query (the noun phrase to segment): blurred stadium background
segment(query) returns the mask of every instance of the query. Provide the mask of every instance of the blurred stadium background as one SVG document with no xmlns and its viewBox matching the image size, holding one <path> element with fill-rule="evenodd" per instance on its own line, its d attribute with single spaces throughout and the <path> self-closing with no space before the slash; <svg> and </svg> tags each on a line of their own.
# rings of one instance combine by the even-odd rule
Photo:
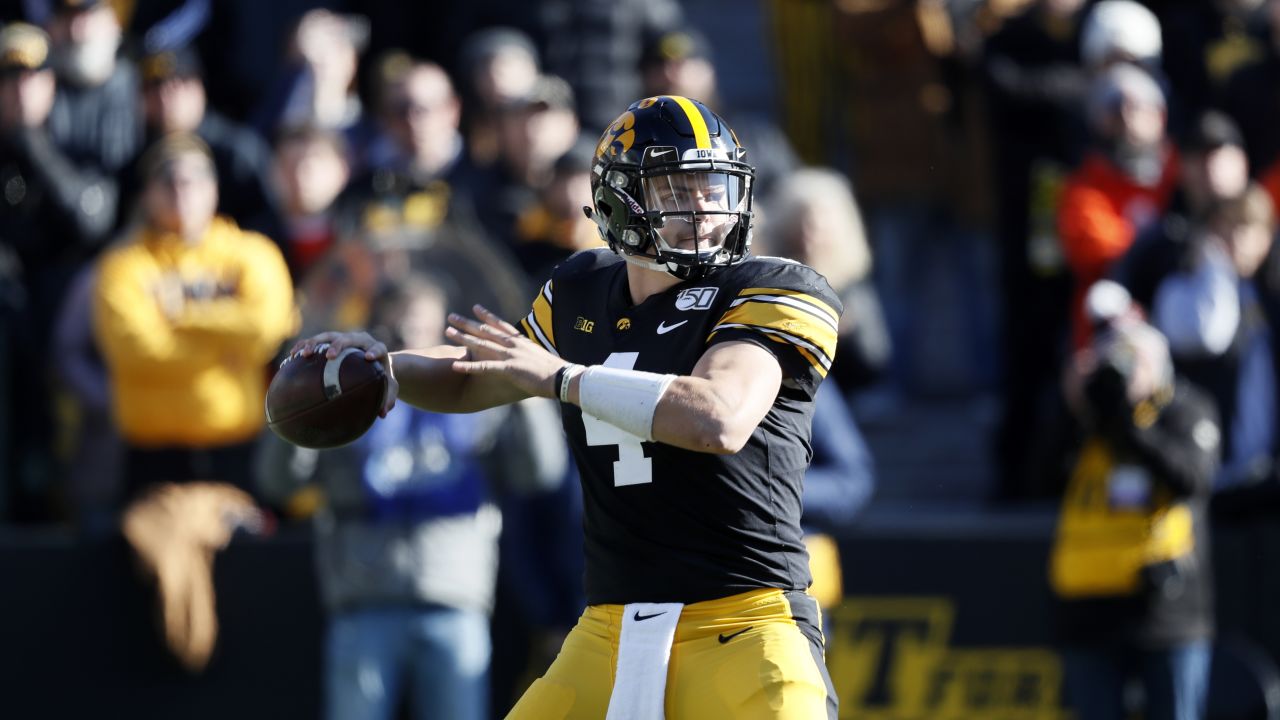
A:
<svg viewBox="0 0 1280 720">
<path fill-rule="evenodd" d="M 151 220 L 147 194 L 159 171 L 146 149 L 172 131 L 197 134 L 210 149 L 223 215 L 273 241 L 293 280 L 290 332 L 252 331 L 269 351 L 222 362 L 257 391 L 294 335 L 325 327 L 379 327 L 397 339 L 411 336 L 388 293 L 426 279 L 449 308 L 480 300 L 518 318 L 555 261 L 596 241 L 580 215 L 586 166 L 599 132 L 631 101 L 652 93 L 696 94 L 732 122 L 759 169 L 757 248 L 810 261 L 850 299 L 838 370 L 812 481 L 815 568 L 826 596 L 830 666 L 845 718 L 876 720 L 1046 720 L 1070 717 L 1060 615 L 1047 570 L 1077 433 L 1059 391 L 1084 283 L 1113 273 L 1136 236 L 1210 217 L 1187 198 L 1194 169 L 1156 153 L 1170 183 L 1140 182 L 1142 198 L 1077 232 L 1064 196 L 1092 149 L 1138 177 L 1144 170 L 1107 129 L 1144 101 L 1139 90 L 1106 74 L 1117 61 L 1142 68 L 1160 93 L 1157 146 L 1199 158 L 1226 145 L 1243 148 L 1251 183 L 1280 193 L 1280 0 L 1148 0 L 1156 35 L 1131 16 L 1086 33 L 1093 0 L 486 0 L 411 3 L 375 0 L 0 0 L 0 324 L 0 718 L 321 718 L 327 612 L 316 556 L 334 487 L 274 483 L 299 457 L 269 467 L 261 425 L 192 440 L 190 480 L 221 480 L 243 493 L 144 506 L 155 438 L 187 416 L 123 419 L 121 395 L 182 409 L 200 407 L 179 382 L 166 389 L 121 346 L 151 342 L 173 318 L 159 289 L 152 318 L 116 336 L 96 269 Z M 1264 398 L 1239 427 L 1263 428 L 1247 473 L 1218 473 L 1203 497 L 1215 603 L 1209 718 L 1280 718 L 1280 540 L 1276 361 L 1267 360 L 1264 382 L 1237 380 L 1223 396 Z M 499 476 L 483 491 L 502 514 L 496 573 L 475 603 L 491 625 L 490 712 L 500 718 L 579 610 L 576 477 L 561 462 L 551 479 Z M 1257 322 L 1271 328 L 1280 283 L 1258 280 Z M 560 443 L 557 433 L 517 441 L 499 433 L 494 455 L 510 448 Z M 178 286 L 179 306 L 237 289 Z M 57 77 L 42 108 L 40 73 Z M 1228 120 L 1227 130 L 1203 119 L 1212 109 Z M 1112 249 L 1087 260 L 1089 242 Z M 1219 406 L 1224 423 L 1243 410 Z"/>
</svg>

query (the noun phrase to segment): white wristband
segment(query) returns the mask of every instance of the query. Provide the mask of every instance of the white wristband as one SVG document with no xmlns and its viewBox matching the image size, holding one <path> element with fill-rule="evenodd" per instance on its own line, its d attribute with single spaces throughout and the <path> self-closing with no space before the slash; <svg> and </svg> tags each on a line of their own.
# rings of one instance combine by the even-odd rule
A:
<svg viewBox="0 0 1280 720">
<path fill-rule="evenodd" d="M 589 367 L 582 375 L 579 385 L 579 404 L 584 412 L 642 439 L 652 441 L 653 420 L 656 406 L 675 376 L 641 371 L 617 369 L 597 365 Z"/>
</svg>

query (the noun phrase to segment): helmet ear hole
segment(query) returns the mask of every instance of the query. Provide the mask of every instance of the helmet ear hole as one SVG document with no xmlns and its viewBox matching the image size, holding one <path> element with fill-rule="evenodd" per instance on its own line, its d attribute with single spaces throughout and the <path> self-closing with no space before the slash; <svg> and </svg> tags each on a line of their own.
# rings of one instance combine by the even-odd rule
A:
<svg viewBox="0 0 1280 720">
<path fill-rule="evenodd" d="M 612 218 L 614 207 L 609 197 L 602 187 L 594 194 L 595 205 L 599 213 L 606 219 Z"/>
</svg>

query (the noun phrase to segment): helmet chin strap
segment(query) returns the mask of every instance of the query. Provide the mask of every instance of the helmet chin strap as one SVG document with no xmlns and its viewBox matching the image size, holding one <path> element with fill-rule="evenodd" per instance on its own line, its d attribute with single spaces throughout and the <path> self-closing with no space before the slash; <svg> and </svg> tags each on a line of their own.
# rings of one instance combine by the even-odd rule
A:
<svg viewBox="0 0 1280 720">
<path fill-rule="evenodd" d="M 622 252 L 621 255 L 626 262 L 639 267 L 650 270 L 667 273 L 677 277 L 681 277 L 673 270 L 673 264 L 655 261 L 642 257 Z M 674 266 L 678 268 L 681 266 Z"/>
<path fill-rule="evenodd" d="M 682 280 L 694 279 L 707 276 L 716 270 L 719 266 L 708 264 L 683 264 L 629 253 L 625 251 L 618 251 L 624 260 L 629 263 L 645 269 L 666 273 Z M 709 258 L 713 260 L 723 252 L 722 248 Z M 656 247 L 661 241 L 655 238 L 651 243 Z M 659 255 L 663 254 L 658 250 Z"/>
<path fill-rule="evenodd" d="M 680 265 L 675 263 L 656 261 L 645 258 L 624 253 L 619 253 L 625 261 L 636 266 L 651 270 L 668 274 L 681 280 L 699 279 L 708 276 L 720 268 L 713 266 L 689 265 Z"/>
</svg>

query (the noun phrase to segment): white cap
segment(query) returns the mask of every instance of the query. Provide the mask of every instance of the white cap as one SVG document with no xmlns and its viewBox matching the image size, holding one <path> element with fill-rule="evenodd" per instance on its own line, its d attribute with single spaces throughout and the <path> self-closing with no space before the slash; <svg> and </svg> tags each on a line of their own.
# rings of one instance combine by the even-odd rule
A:
<svg viewBox="0 0 1280 720">
<path fill-rule="evenodd" d="M 1095 325 L 1106 323 L 1116 320 L 1129 313 L 1133 306 L 1133 302 L 1130 294 L 1126 288 L 1115 281 L 1105 279 L 1095 282 L 1087 291 L 1084 301 L 1085 314 L 1091 323 Z"/>
<path fill-rule="evenodd" d="M 1081 50 L 1083 61 L 1088 69 L 1097 70 L 1115 55 L 1123 55 L 1143 64 L 1159 63 L 1162 51 L 1162 40 L 1161 29 L 1158 19 L 1149 9 L 1132 0 L 1104 0 L 1094 7 L 1085 20 L 1081 35 Z"/>
</svg>

